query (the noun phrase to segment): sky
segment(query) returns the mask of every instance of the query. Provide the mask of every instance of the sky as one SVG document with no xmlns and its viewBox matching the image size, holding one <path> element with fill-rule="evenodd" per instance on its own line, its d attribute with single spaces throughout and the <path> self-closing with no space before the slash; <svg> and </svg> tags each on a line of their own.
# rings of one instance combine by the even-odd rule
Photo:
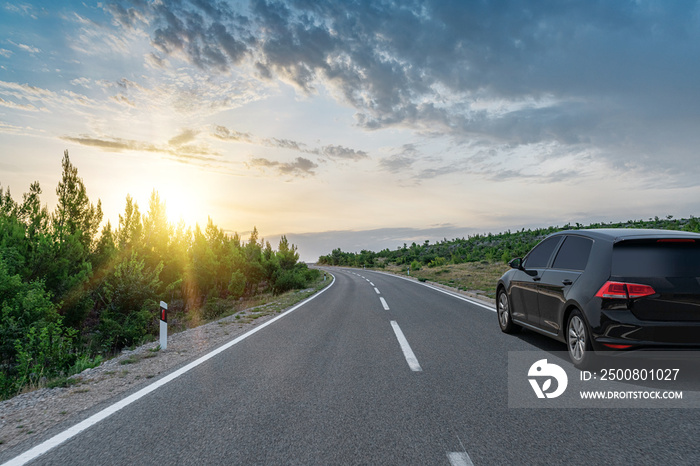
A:
<svg viewBox="0 0 700 466">
<path fill-rule="evenodd" d="M 64 150 L 68 150 L 93 202 L 100 198 L 106 219 L 116 228 L 128 193 L 145 212 L 153 189 L 165 200 L 170 220 L 205 225 L 208 217 L 226 231 L 246 235 L 254 227 L 274 245 L 282 233 L 298 246 L 302 259 L 312 261 L 338 247 L 346 251 L 393 249 L 406 243 L 466 237 L 471 234 L 564 224 L 700 215 L 700 5 L 693 1 L 524 1 L 429 0 L 425 1 L 250 1 L 164 0 L 0 2 L 0 186 L 19 200 L 33 181 L 40 181 L 43 202 L 53 209 Z"/>
</svg>

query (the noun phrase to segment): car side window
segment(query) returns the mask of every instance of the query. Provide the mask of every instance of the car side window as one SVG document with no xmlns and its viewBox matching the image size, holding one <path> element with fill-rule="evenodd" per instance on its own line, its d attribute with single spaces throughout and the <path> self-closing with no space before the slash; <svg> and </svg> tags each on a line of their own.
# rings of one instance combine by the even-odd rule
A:
<svg viewBox="0 0 700 466">
<path fill-rule="evenodd" d="M 561 240 L 561 236 L 556 236 L 544 240 L 533 249 L 530 252 L 525 259 L 523 266 L 526 268 L 545 268 L 548 264 L 550 258 L 554 250 Z"/>
<path fill-rule="evenodd" d="M 586 267 L 590 254 L 593 242 L 592 240 L 578 236 L 567 236 L 558 252 L 553 264 L 553 268 L 559 269 L 583 271 Z"/>
</svg>

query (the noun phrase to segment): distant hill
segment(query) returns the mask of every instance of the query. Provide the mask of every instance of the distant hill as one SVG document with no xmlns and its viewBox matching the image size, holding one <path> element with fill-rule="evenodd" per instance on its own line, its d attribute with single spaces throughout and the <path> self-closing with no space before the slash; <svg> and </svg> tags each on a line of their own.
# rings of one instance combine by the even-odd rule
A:
<svg viewBox="0 0 700 466">
<path fill-rule="evenodd" d="M 515 257 L 522 257 L 533 247 L 546 236 L 557 231 L 568 230 L 602 228 L 648 228 L 700 232 L 700 219 L 692 216 L 688 219 L 675 219 L 670 215 L 663 219 L 657 217 L 646 220 L 633 220 L 615 223 L 597 223 L 588 225 L 574 224 L 567 224 L 562 227 L 557 226 L 535 229 L 524 229 L 514 232 L 508 231 L 496 234 L 479 234 L 465 238 L 440 241 L 431 245 L 428 239 L 421 245 L 413 243 L 409 246 L 405 244 L 395 250 L 384 249 L 378 252 L 363 250 L 359 253 L 345 252 L 335 248 L 330 254 L 319 257 L 318 263 L 323 265 L 383 267 L 390 264 L 397 265 L 416 263 L 421 266 L 434 266 L 482 261 L 495 262 L 506 262 Z"/>
</svg>

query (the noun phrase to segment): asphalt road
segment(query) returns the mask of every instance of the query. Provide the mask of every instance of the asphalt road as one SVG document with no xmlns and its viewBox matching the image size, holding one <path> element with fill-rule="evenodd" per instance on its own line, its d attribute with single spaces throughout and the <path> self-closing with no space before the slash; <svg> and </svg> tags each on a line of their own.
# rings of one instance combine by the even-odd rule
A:
<svg viewBox="0 0 700 466">
<path fill-rule="evenodd" d="M 30 464 L 110 465 L 157 464 L 436 464 L 700 464 L 700 421 L 695 409 L 521 409 L 508 407 L 508 351 L 562 351 L 564 346 L 528 331 L 517 337 L 501 334 L 493 311 L 404 279 L 370 271 L 329 268 L 337 280 L 324 293 L 268 326 L 33 460 Z"/>
</svg>

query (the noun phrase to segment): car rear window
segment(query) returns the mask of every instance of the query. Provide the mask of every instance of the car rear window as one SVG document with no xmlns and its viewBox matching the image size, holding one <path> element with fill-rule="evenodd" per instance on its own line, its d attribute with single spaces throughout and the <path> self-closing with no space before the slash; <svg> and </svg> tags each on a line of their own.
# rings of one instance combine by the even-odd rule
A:
<svg viewBox="0 0 700 466">
<path fill-rule="evenodd" d="M 630 277 L 700 277 L 700 243 L 670 242 L 636 242 L 632 241 L 619 243 L 614 246 L 613 251 L 611 272 L 613 276 Z"/>
<path fill-rule="evenodd" d="M 568 270 L 585 270 L 593 243 L 592 240 L 578 236 L 567 236 L 564 242 L 558 252 L 552 268 Z"/>
</svg>

